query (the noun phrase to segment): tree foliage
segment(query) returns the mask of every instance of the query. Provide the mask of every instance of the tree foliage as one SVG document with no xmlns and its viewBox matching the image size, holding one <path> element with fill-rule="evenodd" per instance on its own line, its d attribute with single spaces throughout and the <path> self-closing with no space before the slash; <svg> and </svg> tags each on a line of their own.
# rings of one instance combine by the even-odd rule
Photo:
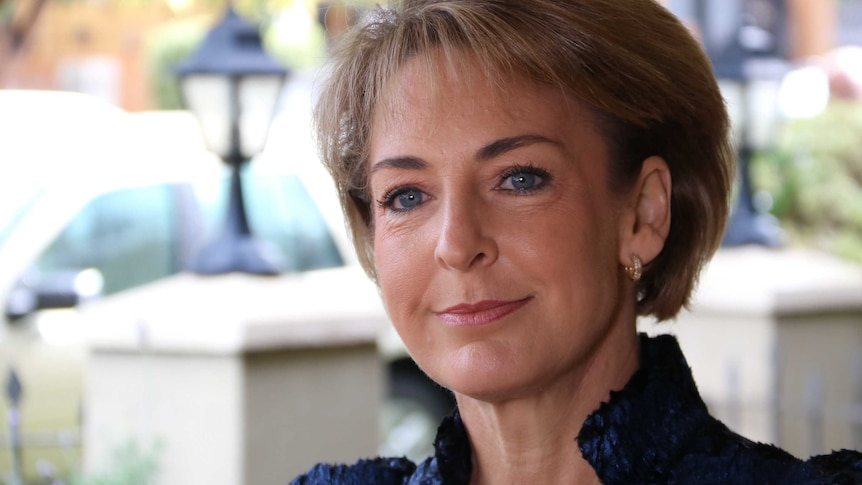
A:
<svg viewBox="0 0 862 485">
<path fill-rule="evenodd" d="M 22 48 L 33 30 L 48 0 L 30 0 L 26 1 L 0 0 L 0 85 L 1 85 L 11 61 Z"/>
</svg>

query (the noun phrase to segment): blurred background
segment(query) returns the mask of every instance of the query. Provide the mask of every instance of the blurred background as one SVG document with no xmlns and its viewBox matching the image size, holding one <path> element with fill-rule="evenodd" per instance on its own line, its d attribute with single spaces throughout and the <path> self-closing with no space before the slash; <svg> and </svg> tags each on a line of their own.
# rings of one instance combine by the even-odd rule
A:
<svg viewBox="0 0 862 485">
<path fill-rule="evenodd" d="M 0 484 L 283 484 L 318 461 L 352 461 L 361 456 L 405 454 L 417 460 L 429 453 L 438 421 L 454 407 L 452 397 L 417 370 L 388 323 L 374 287 L 365 278 L 352 253 L 332 183 L 317 159 L 309 125 L 315 82 L 333 39 L 374 6 L 370 0 L 133 0 L 0 0 L 0 382 Z M 732 428 L 756 440 L 775 443 L 802 457 L 862 444 L 862 0 L 664 0 L 702 42 L 713 62 L 733 118 L 739 169 L 732 220 L 722 248 L 704 274 L 690 309 L 671 323 L 640 322 L 643 331 L 677 333 L 710 409 Z"/>
</svg>

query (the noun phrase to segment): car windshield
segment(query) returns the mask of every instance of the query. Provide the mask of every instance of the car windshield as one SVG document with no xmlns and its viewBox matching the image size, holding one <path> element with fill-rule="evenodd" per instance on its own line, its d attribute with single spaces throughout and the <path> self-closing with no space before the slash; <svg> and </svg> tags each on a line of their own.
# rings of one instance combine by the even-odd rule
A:
<svg viewBox="0 0 862 485">
<path fill-rule="evenodd" d="M 44 192 L 44 190 L 35 187 L 12 184 L 3 184 L 0 188 L 0 246 L 3 245 L 8 237 L 30 209 Z"/>
<path fill-rule="evenodd" d="M 34 268 L 41 274 L 59 274 L 68 270 L 79 271 L 88 268 L 97 270 L 103 278 L 102 296 L 106 296 L 170 276 L 192 266 L 201 248 L 222 232 L 227 214 L 227 179 L 203 178 L 190 183 L 170 183 L 127 187 L 100 194 L 91 200 L 66 223 L 63 229 L 34 262 Z M 282 271 L 295 273 L 345 265 L 326 221 L 300 179 L 296 175 L 266 176 L 247 174 L 243 176 L 247 214 L 255 236 L 261 243 L 266 242 L 282 259 Z"/>
</svg>

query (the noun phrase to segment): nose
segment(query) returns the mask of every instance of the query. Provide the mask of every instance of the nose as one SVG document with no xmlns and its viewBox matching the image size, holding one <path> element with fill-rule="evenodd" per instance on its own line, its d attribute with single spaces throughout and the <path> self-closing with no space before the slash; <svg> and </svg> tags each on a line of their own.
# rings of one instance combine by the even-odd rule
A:
<svg viewBox="0 0 862 485">
<path fill-rule="evenodd" d="M 481 202 L 463 199 L 448 202 L 442 215 L 441 225 L 435 250 L 435 259 L 440 266 L 453 271 L 464 272 L 480 267 L 492 264 L 497 260 L 499 250 L 488 211 L 484 209 Z"/>
</svg>

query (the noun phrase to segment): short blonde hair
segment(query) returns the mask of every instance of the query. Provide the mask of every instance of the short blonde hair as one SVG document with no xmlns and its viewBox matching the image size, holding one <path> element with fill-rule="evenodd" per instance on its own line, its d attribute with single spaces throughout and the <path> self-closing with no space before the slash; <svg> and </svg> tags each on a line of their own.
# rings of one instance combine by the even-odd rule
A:
<svg viewBox="0 0 862 485">
<path fill-rule="evenodd" d="M 361 264 L 372 279 L 376 279 L 373 255 L 371 203 L 367 190 L 368 143 L 374 111 L 382 100 L 387 84 L 406 61 L 421 55 L 430 63 L 435 51 L 455 63 L 467 53 L 491 81 L 503 83 L 515 76 L 538 83 L 560 87 L 588 106 L 595 115 L 611 155 L 610 189 L 622 194 L 636 181 L 644 159 L 656 154 L 666 160 L 673 180 L 671 204 L 672 224 L 663 251 L 646 267 L 638 285 L 637 313 L 663 319 L 671 318 L 686 304 L 701 269 L 720 244 L 729 210 L 728 198 L 734 170 L 733 153 L 729 143 L 727 113 L 709 61 L 698 44 L 678 19 L 653 0 L 403 0 L 387 8 L 377 7 L 341 39 L 333 53 L 315 110 L 315 125 L 323 161 L 334 178 Z"/>
</svg>

